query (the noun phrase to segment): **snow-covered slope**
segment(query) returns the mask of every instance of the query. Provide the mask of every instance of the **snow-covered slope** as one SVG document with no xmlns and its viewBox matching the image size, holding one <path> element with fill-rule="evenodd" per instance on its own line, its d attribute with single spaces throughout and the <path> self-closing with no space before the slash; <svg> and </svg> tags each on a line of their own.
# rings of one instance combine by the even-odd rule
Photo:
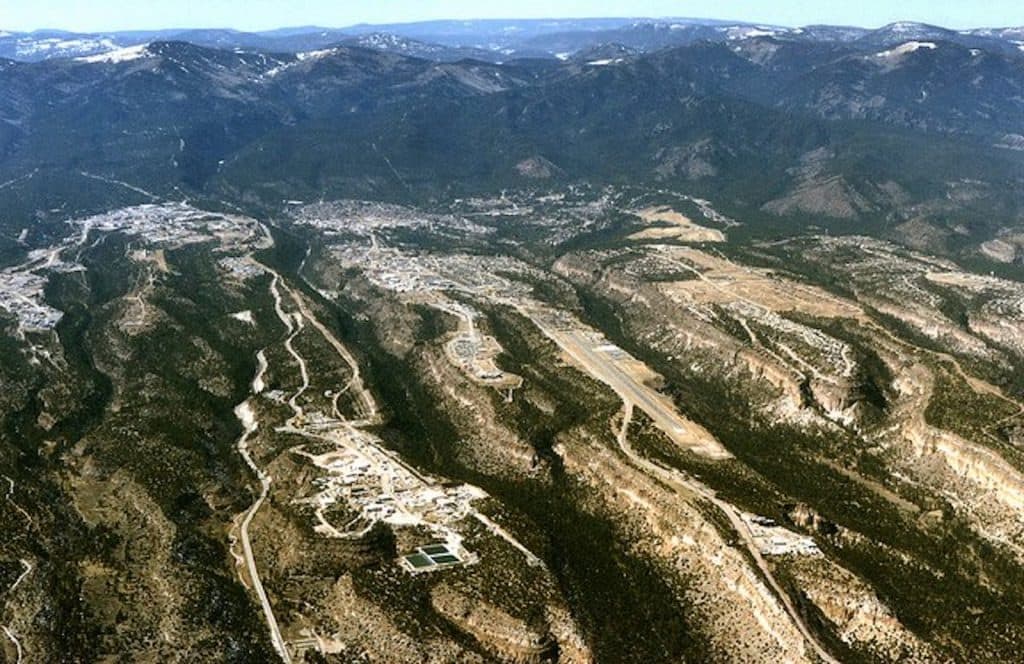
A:
<svg viewBox="0 0 1024 664">
<path fill-rule="evenodd" d="M 109 35 L 78 35 L 67 33 L 20 33 L 0 32 L 0 57 L 24 61 L 39 61 L 48 59 L 81 57 L 113 50 L 129 44 L 115 36 Z"/>
<path fill-rule="evenodd" d="M 124 62 L 146 58 L 153 57 L 153 55 L 148 49 L 148 44 L 139 45 L 120 48 L 89 56 L 83 56 L 76 59 L 80 61 L 91 63 L 115 63 Z"/>
</svg>

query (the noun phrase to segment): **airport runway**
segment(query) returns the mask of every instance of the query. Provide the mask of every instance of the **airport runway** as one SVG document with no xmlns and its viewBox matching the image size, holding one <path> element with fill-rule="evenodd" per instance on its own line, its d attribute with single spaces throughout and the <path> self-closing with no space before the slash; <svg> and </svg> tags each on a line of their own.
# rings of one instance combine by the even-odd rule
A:
<svg viewBox="0 0 1024 664">
<path fill-rule="evenodd" d="M 610 387 L 625 401 L 633 404 L 647 414 L 661 430 L 679 445 L 695 453 L 714 459 L 725 459 L 733 457 L 712 435 L 699 425 L 681 416 L 667 397 L 640 382 L 621 367 L 617 359 L 604 352 L 596 350 L 594 344 L 581 329 L 568 331 L 547 329 L 534 319 L 544 332 L 583 367 L 585 371 Z"/>
</svg>

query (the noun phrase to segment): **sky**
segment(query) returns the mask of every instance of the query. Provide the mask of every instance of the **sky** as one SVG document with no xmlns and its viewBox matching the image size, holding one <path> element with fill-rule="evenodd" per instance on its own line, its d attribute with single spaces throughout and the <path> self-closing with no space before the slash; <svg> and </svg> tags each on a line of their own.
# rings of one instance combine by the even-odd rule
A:
<svg viewBox="0 0 1024 664">
<path fill-rule="evenodd" d="M 898 20 L 914 20 L 954 28 L 1024 26 L 1024 0 L 826 0 L 493 0 L 485 3 L 478 0 L 29 0 L 0 0 L 0 30 L 26 30 L 53 28 L 84 32 L 138 29 L 179 28 L 233 28 L 247 31 L 306 25 L 342 27 L 358 23 L 387 23 L 439 19 L 504 18 L 636 17 L 674 17 L 715 18 L 796 26 L 820 23 L 877 27 Z"/>
</svg>

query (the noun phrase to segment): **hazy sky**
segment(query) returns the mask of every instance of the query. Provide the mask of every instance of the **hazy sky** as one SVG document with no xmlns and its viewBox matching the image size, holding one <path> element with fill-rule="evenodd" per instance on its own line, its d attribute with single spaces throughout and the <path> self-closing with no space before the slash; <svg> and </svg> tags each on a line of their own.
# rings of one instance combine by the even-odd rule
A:
<svg viewBox="0 0 1024 664">
<path fill-rule="evenodd" d="M 340 27 L 363 22 L 375 23 L 402 22 L 444 18 L 540 18 L 597 16 L 696 17 L 754 21 L 794 26 L 815 23 L 829 23 L 874 27 L 897 20 L 914 20 L 954 27 L 1024 26 L 1024 0 L 751 0 L 499 0 L 488 2 L 477 0 L 6 0 L 0 0 L 0 29 L 17 30 L 52 28 L 86 31 L 188 27 L 230 27 L 245 30 L 304 25 Z"/>
</svg>

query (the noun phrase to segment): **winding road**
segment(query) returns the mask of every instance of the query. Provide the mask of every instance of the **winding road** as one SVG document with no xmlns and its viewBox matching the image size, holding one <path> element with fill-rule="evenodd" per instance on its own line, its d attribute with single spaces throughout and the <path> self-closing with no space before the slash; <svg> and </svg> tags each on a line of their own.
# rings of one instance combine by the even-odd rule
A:
<svg viewBox="0 0 1024 664">
<path fill-rule="evenodd" d="M 21 664 L 24 654 L 23 646 L 15 633 L 11 630 L 9 626 L 5 625 L 1 627 L 5 634 L 15 647 L 17 655 L 16 663 Z M 12 594 L 19 586 L 32 572 L 34 568 L 30 562 L 24 559 L 19 560 L 23 566 L 23 571 L 7 591 L 7 595 Z"/>
<path fill-rule="evenodd" d="M 35 524 L 31 516 L 13 498 L 16 484 L 11 477 L 4 475 L 4 479 L 8 482 L 8 490 L 5 497 L 6 501 L 26 520 L 30 528 L 34 528 Z M 33 565 L 29 560 L 19 559 L 24 569 L 4 595 L 9 597 L 35 569 Z M 16 662 L 19 664 L 23 661 L 24 651 L 22 644 L 14 631 L 9 626 L 5 625 L 0 627 L 15 647 L 17 656 Z"/>
<path fill-rule="evenodd" d="M 286 329 L 285 348 L 298 366 L 302 382 L 287 402 L 293 413 L 286 424 L 288 430 L 308 435 L 293 424 L 305 414 L 298 400 L 311 384 L 307 362 L 295 348 L 293 342 L 307 322 L 320 333 L 351 369 L 352 376 L 342 393 L 355 389 L 362 408 L 363 422 L 349 424 L 353 426 L 375 422 L 379 416 L 376 402 L 365 386 L 355 359 L 339 340 L 311 314 L 302 296 L 286 286 L 280 274 L 265 265 L 258 264 L 273 277 L 269 288 L 274 301 L 274 310 Z M 245 513 L 238 528 L 238 539 L 242 545 L 241 557 L 235 552 L 233 535 L 228 535 L 232 543 L 231 552 L 238 562 L 244 562 L 252 588 L 257 596 L 270 632 L 273 645 L 284 663 L 291 664 L 292 660 L 287 642 L 282 635 L 273 608 L 260 577 L 258 566 L 253 552 L 249 530 L 252 522 L 269 494 L 274 479 L 256 464 L 248 448 L 248 441 L 259 425 L 254 409 L 248 399 L 235 407 L 235 414 L 243 426 L 243 432 L 237 443 L 238 451 L 260 482 L 260 494 Z M 252 394 L 260 394 L 265 387 L 264 376 L 268 368 L 265 348 L 257 352 L 257 372 L 251 383 Z M 284 310 L 282 289 L 299 311 L 291 314 Z"/>
<path fill-rule="evenodd" d="M 239 453 L 260 481 L 261 493 L 245 513 L 239 528 L 239 536 L 243 550 L 242 554 L 251 584 L 261 605 L 270 632 L 273 646 L 285 664 L 291 664 L 292 660 L 285 640 L 282 635 L 271 604 L 262 582 L 252 548 L 249 528 L 254 518 L 269 494 L 273 479 L 255 463 L 248 449 L 248 440 L 258 427 L 258 422 L 250 401 L 246 400 L 235 408 L 235 413 L 243 426 L 243 433 L 237 443 Z M 298 330 L 291 317 L 282 310 L 280 293 L 277 288 L 279 277 L 275 274 L 270 290 L 275 302 L 275 310 L 290 334 L 285 343 L 290 352 L 298 360 L 304 383 L 289 401 L 297 418 L 303 413 L 295 402 L 309 384 L 305 362 L 290 344 Z M 257 373 L 252 382 L 252 391 L 257 394 L 262 390 L 264 374 L 268 367 L 263 349 L 257 355 L 258 362 Z M 232 555 L 236 555 L 232 546 Z"/>
<path fill-rule="evenodd" d="M 21 644 L 17 638 L 7 626 L 3 626 L 2 629 L 7 637 L 9 638 L 16 648 L 17 659 L 16 660 L 17 664 L 22 664 L 23 660 L 23 652 Z"/>
<path fill-rule="evenodd" d="M 239 452 L 260 480 L 261 492 L 243 518 L 240 528 L 240 537 L 243 547 L 243 554 L 252 586 L 258 597 L 271 633 L 272 643 L 284 662 L 290 664 L 292 660 L 285 641 L 282 636 L 272 607 L 261 580 L 252 549 L 249 533 L 249 527 L 254 517 L 268 496 L 272 479 L 255 464 L 248 450 L 248 440 L 258 427 L 258 422 L 248 400 L 237 406 L 235 412 L 245 429 L 237 444 Z"/>
</svg>

